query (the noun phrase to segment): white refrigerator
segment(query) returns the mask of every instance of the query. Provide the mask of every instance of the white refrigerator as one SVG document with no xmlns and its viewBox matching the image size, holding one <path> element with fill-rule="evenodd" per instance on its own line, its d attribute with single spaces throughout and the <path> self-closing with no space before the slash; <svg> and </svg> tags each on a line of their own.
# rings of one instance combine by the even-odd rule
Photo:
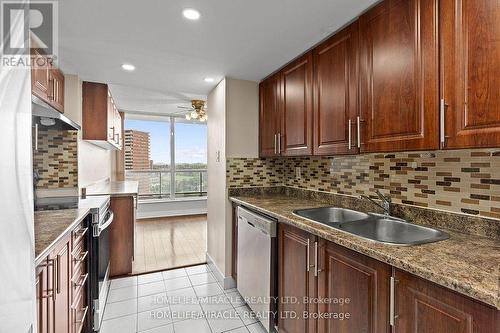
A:
<svg viewBox="0 0 500 333">
<path fill-rule="evenodd" d="M 31 84 L 30 68 L 3 68 L 0 62 L 0 241 L 0 333 L 15 333 L 36 332 L 36 315 L 34 253 L 33 198 L 32 182 Z M 10 38 L 23 38 L 18 34 L 12 34 Z M 22 25 L 22 19 L 18 18 L 17 22 Z"/>
</svg>

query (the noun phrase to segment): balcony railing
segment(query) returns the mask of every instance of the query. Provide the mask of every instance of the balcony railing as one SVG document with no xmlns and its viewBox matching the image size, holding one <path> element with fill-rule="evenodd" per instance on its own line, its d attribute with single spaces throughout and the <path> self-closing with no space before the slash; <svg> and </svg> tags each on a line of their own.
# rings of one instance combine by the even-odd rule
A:
<svg viewBox="0 0 500 333">
<path fill-rule="evenodd" d="M 139 199 L 159 199 L 170 198 L 207 196 L 207 169 L 180 169 L 175 171 L 173 182 L 170 170 L 126 170 L 125 174 L 127 180 L 134 180 L 139 182 Z"/>
</svg>

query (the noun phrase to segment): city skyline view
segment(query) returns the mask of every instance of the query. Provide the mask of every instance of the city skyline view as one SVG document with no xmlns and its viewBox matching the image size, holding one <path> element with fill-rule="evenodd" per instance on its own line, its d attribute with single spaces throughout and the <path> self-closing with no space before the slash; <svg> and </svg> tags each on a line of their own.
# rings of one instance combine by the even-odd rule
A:
<svg viewBox="0 0 500 333">
<path fill-rule="evenodd" d="M 207 128 L 206 123 L 189 123 L 179 122 L 175 124 L 175 156 L 176 164 L 191 164 L 198 163 L 207 164 Z M 150 157 L 154 165 L 163 164 L 170 164 L 170 122 L 166 121 L 147 121 L 141 120 L 125 119 L 125 129 L 142 131 L 150 133 Z"/>
</svg>

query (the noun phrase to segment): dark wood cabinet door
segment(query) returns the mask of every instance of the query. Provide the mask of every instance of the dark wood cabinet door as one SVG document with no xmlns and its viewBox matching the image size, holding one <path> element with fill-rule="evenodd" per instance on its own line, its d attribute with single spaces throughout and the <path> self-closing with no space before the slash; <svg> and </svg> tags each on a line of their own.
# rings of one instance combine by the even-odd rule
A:
<svg viewBox="0 0 500 333">
<path fill-rule="evenodd" d="M 357 143 L 357 135 L 356 126 L 359 107 L 358 98 L 358 22 L 355 22 L 315 48 L 313 52 L 314 74 L 314 83 L 313 87 L 314 103 L 313 155 L 350 154 L 358 154 Z"/>
<path fill-rule="evenodd" d="M 50 104 L 57 110 L 62 113 L 64 112 L 64 75 L 60 70 L 56 68 L 52 68 L 49 72 L 49 76 L 50 88 L 51 91 L 49 95 Z"/>
<path fill-rule="evenodd" d="M 391 266 L 352 251 L 324 240 L 320 240 L 319 261 L 320 272 L 318 276 L 318 298 L 332 300 L 332 302 L 319 305 L 320 320 L 318 322 L 318 333 L 341 333 L 362 332 L 381 333 L 390 331 L 389 318 L 389 287 L 391 272 Z M 349 314 L 349 319 L 344 315 Z"/>
<path fill-rule="evenodd" d="M 498 332 L 499 320 L 498 310 L 470 299 L 457 293 L 405 272 L 396 269 L 395 273 L 396 283 L 395 293 L 396 297 L 396 333 L 403 333 L 407 332 L 415 333 L 493 333 Z"/>
<path fill-rule="evenodd" d="M 54 261 L 54 290 L 54 333 L 65 332 L 70 332 L 71 327 L 70 322 L 70 317 L 71 313 L 70 309 L 71 305 L 70 288 L 71 265 L 70 261 L 71 257 L 70 252 L 70 241 L 69 238 L 67 240 L 63 241 L 61 247 L 58 248 L 48 257 Z"/>
<path fill-rule="evenodd" d="M 293 62 L 281 71 L 282 82 L 281 86 L 282 90 L 282 124 L 278 139 L 278 147 L 281 153 L 286 156 L 305 155 L 312 155 L 312 131 L 313 127 L 312 123 L 313 119 L 312 114 L 312 53 L 310 52 Z"/>
<path fill-rule="evenodd" d="M 445 103 L 445 125 L 444 131 L 446 135 L 443 147 L 448 149 L 474 147 L 500 147 L 500 4 L 498 0 L 440 0 L 441 60 L 442 97 Z"/>
<path fill-rule="evenodd" d="M 280 75 L 275 75 L 261 82 L 259 86 L 260 111 L 259 118 L 259 149 L 261 157 L 274 156 L 279 155 L 277 148 L 277 136 L 279 131 L 280 123 Z"/>
<path fill-rule="evenodd" d="M 278 294 L 280 302 L 278 306 L 280 314 L 278 321 L 279 332 L 288 333 L 314 333 L 316 330 L 316 324 L 314 320 L 309 320 L 303 316 L 304 312 L 311 313 L 315 311 L 311 304 L 304 302 L 304 297 L 315 297 L 316 291 L 316 278 L 315 278 L 312 265 L 314 261 L 312 248 L 316 239 L 315 237 L 306 232 L 284 224 L 279 224 L 278 255 Z"/>
<path fill-rule="evenodd" d="M 33 62 L 31 68 L 32 94 L 36 96 L 45 101 L 48 101 L 49 93 L 50 90 L 49 85 L 49 71 L 50 65 L 48 57 L 39 50 L 37 49 L 32 49 Z"/>
<path fill-rule="evenodd" d="M 362 115 L 363 138 L 361 148 L 362 152 L 396 151 L 434 149 L 439 149 L 439 122 L 438 37 L 437 33 L 438 9 L 437 0 L 385 0 L 360 17 L 360 104 Z"/>
<path fill-rule="evenodd" d="M 114 214 L 114 219 L 109 228 L 110 265 L 110 276 L 112 277 L 130 274 L 132 271 L 132 264 L 134 253 L 134 240 L 135 214 L 134 196 L 126 196 L 124 197 L 115 197 L 111 198 L 111 205 L 110 207 Z"/>
<path fill-rule="evenodd" d="M 35 275 L 36 290 L 37 333 L 49 333 L 49 327 L 52 327 L 52 323 L 49 324 L 49 320 L 48 311 L 49 305 L 52 304 L 52 292 L 49 288 L 48 281 L 48 261 L 46 260 L 36 268 L 36 277 Z"/>
</svg>

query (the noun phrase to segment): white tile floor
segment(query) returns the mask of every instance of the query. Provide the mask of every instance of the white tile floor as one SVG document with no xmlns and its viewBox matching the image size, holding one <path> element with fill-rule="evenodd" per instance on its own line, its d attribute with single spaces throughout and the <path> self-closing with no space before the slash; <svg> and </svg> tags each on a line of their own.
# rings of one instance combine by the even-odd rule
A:
<svg viewBox="0 0 500 333">
<path fill-rule="evenodd" d="M 258 321 L 235 289 L 224 291 L 219 285 L 206 264 L 197 266 L 112 280 L 102 327 L 100 333 L 134 333 L 138 332 L 153 333 L 264 333 L 264 329 Z"/>
</svg>

